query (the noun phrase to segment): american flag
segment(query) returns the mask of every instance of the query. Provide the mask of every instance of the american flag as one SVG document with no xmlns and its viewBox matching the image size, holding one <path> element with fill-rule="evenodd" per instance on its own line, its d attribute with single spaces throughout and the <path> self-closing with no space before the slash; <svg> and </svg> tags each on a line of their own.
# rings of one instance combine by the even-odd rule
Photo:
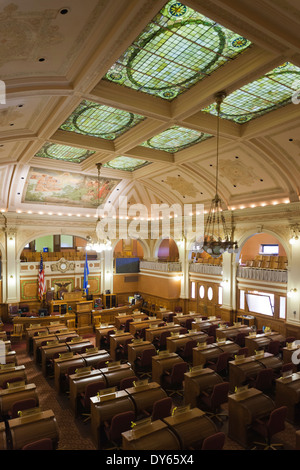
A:
<svg viewBox="0 0 300 470">
<path fill-rule="evenodd" d="M 41 300 L 43 299 L 43 295 L 45 291 L 45 277 L 43 263 L 43 259 L 41 254 L 40 266 L 39 269 L 38 285 L 39 283 L 38 289 L 38 293 L 40 301 Z"/>
</svg>

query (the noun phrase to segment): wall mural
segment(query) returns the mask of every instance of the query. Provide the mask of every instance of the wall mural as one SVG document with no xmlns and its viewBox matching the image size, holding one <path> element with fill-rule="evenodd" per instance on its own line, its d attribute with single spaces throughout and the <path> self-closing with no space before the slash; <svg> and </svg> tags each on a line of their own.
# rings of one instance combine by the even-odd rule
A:
<svg viewBox="0 0 300 470">
<path fill-rule="evenodd" d="M 98 197 L 99 195 L 99 204 L 103 203 L 119 182 L 117 179 L 100 178 L 100 187 L 98 195 L 98 184 L 97 178 L 79 173 L 71 173 L 66 171 L 46 170 L 38 168 L 30 168 L 23 194 L 22 202 L 29 203 L 33 203 L 52 204 L 68 206 L 93 207 L 97 207 L 98 203 Z"/>
</svg>

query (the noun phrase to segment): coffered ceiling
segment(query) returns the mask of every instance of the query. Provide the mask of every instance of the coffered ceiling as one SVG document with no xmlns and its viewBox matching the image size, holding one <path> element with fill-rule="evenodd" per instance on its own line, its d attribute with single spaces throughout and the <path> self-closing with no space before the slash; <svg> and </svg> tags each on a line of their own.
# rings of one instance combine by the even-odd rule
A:
<svg viewBox="0 0 300 470">
<path fill-rule="evenodd" d="M 126 196 L 130 205 L 136 203 L 203 203 L 207 209 L 215 193 L 217 116 L 215 110 L 215 93 L 225 91 L 227 95 L 221 108 L 219 164 L 219 193 L 228 209 L 299 201 L 300 161 L 300 103 L 291 101 L 300 85 L 300 5 L 298 0 L 191 0 L 184 3 L 158 0 L 72 0 L 67 6 L 59 0 L 17 0 L 13 2 L 2 0 L 0 8 L 0 77 L 5 96 L 0 105 L 0 209 L 10 212 L 47 211 L 75 214 L 94 214 L 98 200 L 109 202 L 117 207 L 120 196 Z M 100 193 L 97 189 L 97 167 L 102 162 Z"/>
</svg>

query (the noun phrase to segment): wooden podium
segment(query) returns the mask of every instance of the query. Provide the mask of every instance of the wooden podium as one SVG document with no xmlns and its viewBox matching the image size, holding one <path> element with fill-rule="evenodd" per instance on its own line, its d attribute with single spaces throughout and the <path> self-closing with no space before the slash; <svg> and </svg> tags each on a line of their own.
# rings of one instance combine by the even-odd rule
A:
<svg viewBox="0 0 300 470">
<path fill-rule="evenodd" d="M 77 325 L 76 329 L 79 334 L 85 333 L 89 333 L 93 332 L 92 316 L 93 302 L 94 301 L 80 301 L 75 304 L 76 321 Z"/>
</svg>

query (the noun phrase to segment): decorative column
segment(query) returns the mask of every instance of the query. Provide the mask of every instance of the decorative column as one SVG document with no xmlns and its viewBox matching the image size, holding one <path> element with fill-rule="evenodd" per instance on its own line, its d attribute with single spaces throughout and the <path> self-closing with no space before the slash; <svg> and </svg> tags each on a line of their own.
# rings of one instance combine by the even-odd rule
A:
<svg viewBox="0 0 300 470">
<path fill-rule="evenodd" d="M 16 230 L 13 228 L 7 228 L 5 232 L 5 240 L 6 262 L 6 279 L 5 302 L 10 303 L 15 303 L 19 301 L 20 293 L 20 280 L 19 271 L 16 260 Z"/>
<path fill-rule="evenodd" d="M 300 324 L 300 259 L 300 239 L 295 244 L 291 245 L 291 254 L 288 269 L 287 296 L 287 304 L 286 321 L 289 323 Z"/>
<path fill-rule="evenodd" d="M 179 260 L 181 263 L 181 281 L 180 298 L 185 299 L 189 299 L 189 264 L 187 246 L 187 241 L 185 236 L 182 240 L 177 243 L 179 251 Z"/>
<path fill-rule="evenodd" d="M 236 267 L 235 257 L 231 253 L 225 252 L 223 255 L 223 264 L 222 283 L 223 291 L 222 300 L 223 298 L 222 304 L 222 308 L 228 310 L 232 310 L 235 306 L 235 301 Z"/>
<path fill-rule="evenodd" d="M 109 250 L 107 251 L 103 251 L 100 255 L 101 277 L 101 291 L 104 295 L 106 290 L 110 290 L 111 293 L 113 293 L 113 250 Z"/>
</svg>

